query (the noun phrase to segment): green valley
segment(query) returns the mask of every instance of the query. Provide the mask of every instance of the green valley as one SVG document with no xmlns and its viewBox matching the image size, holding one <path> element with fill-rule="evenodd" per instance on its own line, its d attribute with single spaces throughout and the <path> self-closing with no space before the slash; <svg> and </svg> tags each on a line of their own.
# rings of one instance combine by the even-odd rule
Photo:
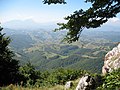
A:
<svg viewBox="0 0 120 90">
<path fill-rule="evenodd" d="M 58 68 L 63 68 L 82 69 L 87 70 L 87 71 L 95 73 L 101 73 L 101 68 L 103 65 L 103 60 L 106 53 L 112 48 L 116 45 L 119 40 L 119 35 L 118 31 L 114 32 L 104 31 L 87 31 L 83 32 L 79 41 L 71 44 L 69 44 L 65 42 L 61 42 L 66 33 L 65 31 L 58 32 L 54 32 L 50 30 L 46 30 L 42 29 L 38 30 L 21 30 L 21 32 L 17 32 L 20 30 L 13 30 L 5 29 L 5 32 L 11 37 L 12 41 L 10 45 L 10 47 L 15 53 L 15 58 L 19 60 L 21 64 L 25 64 L 27 62 L 31 62 L 36 68 L 42 70 L 40 71 L 48 70 L 52 70 Z M 118 40 L 118 41 L 114 41 L 114 40 Z"/>
</svg>

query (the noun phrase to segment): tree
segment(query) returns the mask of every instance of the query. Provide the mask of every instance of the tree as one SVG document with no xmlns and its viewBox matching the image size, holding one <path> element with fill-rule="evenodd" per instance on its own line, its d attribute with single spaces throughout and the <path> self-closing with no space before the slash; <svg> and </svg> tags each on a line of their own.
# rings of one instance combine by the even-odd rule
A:
<svg viewBox="0 0 120 90">
<path fill-rule="evenodd" d="M 60 27 L 54 31 L 58 30 L 62 30 L 65 29 L 69 30 L 64 40 L 66 40 L 70 43 L 75 42 L 73 41 L 78 41 L 81 33 L 85 28 L 87 29 L 91 28 L 95 28 L 99 27 L 108 21 L 108 19 L 115 17 L 116 17 L 116 16 L 120 11 L 120 0 L 88 0 L 84 1 L 87 3 L 89 2 L 93 5 L 90 8 L 85 11 L 83 9 L 76 11 L 72 14 L 69 16 L 65 17 L 65 20 L 67 20 L 67 23 L 58 23 L 58 24 Z M 57 3 L 61 4 L 65 4 L 65 0 L 44 0 L 45 5 L 46 3 L 51 4 L 57 4 Z"/>
<path fill-rule="evenodd" d="M 43 3 L 46 4 L 47 2 L 48 5 L 53 3 L 54 4 L 58 4 L 56 3 L 62 4 L 66 4 L 65 0 L 44 0 Z"/>
<path fill-rule="evenodd" d="M 22 65 L 19 69 L 20 74 L 24 77 L 22 79 L 24 86 L 26 83 L 27 86 L 32 85 L 34 85 L 36 81 L 37 78 L 38 80 L 39 76 L 38 74 L 37 76 L 37 72 L 34 67 L 29 61 L 28 63 L 26 63 L 23 67 Z"/>
<path fill-rule="evenodd" d="M 5 34 L 2 34 L 2 29 L 4 28 L 0 27 L 0 86 L 3 85 L 7 85 L 12 83 L 16 83 L 17 79 L 19 64 L 18 66 L 18 61 L 14 59 L 13 58 L 14 55 L 12 51 L 11 52 L 9 48 L 8 47 L 8 46 L 10 42 L 10 38 L 9 37 L 5 37 Z"/>
</svg>

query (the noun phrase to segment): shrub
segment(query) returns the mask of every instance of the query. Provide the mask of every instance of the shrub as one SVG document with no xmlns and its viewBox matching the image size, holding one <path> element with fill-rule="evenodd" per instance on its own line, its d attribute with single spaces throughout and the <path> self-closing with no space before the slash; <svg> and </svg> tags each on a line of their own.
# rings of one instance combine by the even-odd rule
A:
<svg viewBox="0 0 120 90">
<path fill-rule="evenodd" d="M 104 77 L 104 81 L 101 87 L 98 87 L 98 90 L 120 90 L 120 69 L 116 70 L 112 71 L 114 72 L 109 73 Z"/>
</svg>

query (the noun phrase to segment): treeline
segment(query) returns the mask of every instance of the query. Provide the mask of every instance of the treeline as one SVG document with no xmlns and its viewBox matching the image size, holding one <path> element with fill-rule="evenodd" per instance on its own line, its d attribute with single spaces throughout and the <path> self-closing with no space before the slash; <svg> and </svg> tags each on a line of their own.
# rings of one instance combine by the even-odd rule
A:
<svg viewBox="0 0 120 90">
<path fill-rule="evenodd" d="M 28 87 L 31 86 L 39 87 L 48 86 L 52 86 L 56 85 L 60 84 L 58 85 L 63 85 L 68 81 L 77 79 L 86 73 L 86 71 L 80 70 L 65 69 L 61 68 L 57 69 L 53 71 L 49 71 L 51 72 L 47 71 L 42 72 L 40 71 L 35 69 L 31 63 L 29 63 L 25 64 L 26 65 L 20 67 L 19 70 L 21 78 L 20 82 L 19 83 L 20 85 Z"/>
</svg>

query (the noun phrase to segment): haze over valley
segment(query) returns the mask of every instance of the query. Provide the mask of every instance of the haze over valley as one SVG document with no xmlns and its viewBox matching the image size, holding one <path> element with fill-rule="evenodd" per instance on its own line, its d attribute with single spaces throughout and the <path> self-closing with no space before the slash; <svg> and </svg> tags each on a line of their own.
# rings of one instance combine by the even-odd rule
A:
<svg viewBox="0 0 120 90">
<path fill-rule="evenodd" d="M 115 46 L 119 41 L 120 36 L 119 35 L 120 32 L 118 30 L 111 32 L 111 30 L 86 30 L 82 32 L 81 36 L 79 41 L 71 44 L 69 44 L 66 42 L 61 42 L 65 35 L 66 35 L 66 31 L 62 31 L 54 32 L 53 31 L 56 26 L 52 22 L 51 25 L 53 26 L 49 27 L 51 23 L 43 24 L 38 24 L 31 20 L 22 21 L 18 20 L 14 21 L 13 21 L 5 23 L 4 26 L 5 27 L 3 31 L 5 32 L 8 37 L 9 35 L 12 41 L 10 45 L 10 47 L 15 53 L 15 58 L 19 60 L 21 64 L 25 64 L 27 62 L 31 62 L 37 69 L 44 70 L 52 70 L 58 68 L 66 68 L 83 69 L 87 70 L 91 72 L 96 72 L 101 73 L 101 68 L 103 65 L 103 61 L 105 54 Z"/>
</svg>

